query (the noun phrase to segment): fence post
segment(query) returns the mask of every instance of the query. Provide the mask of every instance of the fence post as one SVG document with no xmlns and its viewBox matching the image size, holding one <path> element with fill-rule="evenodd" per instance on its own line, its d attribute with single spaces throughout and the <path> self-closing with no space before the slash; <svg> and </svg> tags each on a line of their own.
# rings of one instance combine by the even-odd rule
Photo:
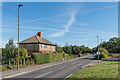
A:
<svg viewBox="0 0 120 80">
<path fill-rule="evenodd" d="M 8 62 L 9 64 L 10 66 L 10 58 Z"/>
<path fill-rule="evenodd" d="M 14 66 L 15 64 L 15 58 L 14 60 Z"/>
</svg>

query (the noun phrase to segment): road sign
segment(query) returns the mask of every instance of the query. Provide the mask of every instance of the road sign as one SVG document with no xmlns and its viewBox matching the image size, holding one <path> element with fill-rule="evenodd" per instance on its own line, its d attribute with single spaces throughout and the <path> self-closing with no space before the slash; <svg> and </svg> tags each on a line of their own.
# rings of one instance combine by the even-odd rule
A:
<svg viewBox="0 0 120 80">
<path fill-rule="evenodd" d="M 98 52 L 97 51 L 97 55 L 100 55 L 102 53 Z"/>
<path fill-rule="evenodd" d="M 16 63 L 19 63 L 19 55 L 16 55 Z"/>
</svg>

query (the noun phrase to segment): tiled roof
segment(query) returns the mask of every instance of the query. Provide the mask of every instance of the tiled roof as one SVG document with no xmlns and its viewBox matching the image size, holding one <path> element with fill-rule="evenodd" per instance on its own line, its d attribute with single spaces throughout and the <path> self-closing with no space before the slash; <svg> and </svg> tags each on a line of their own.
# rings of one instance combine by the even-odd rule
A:
<svg viewBox="0 0 120 80">
<path fill-rule="evenodd" d="M 21 43 L 19 44 L 24 43 L 41 43 L 46 44 L 55 45 L 55 44 L 42 37 L 40 37 L 36 35 L 34 36 L 33 36 L 18 43 Z"/>
</svg>

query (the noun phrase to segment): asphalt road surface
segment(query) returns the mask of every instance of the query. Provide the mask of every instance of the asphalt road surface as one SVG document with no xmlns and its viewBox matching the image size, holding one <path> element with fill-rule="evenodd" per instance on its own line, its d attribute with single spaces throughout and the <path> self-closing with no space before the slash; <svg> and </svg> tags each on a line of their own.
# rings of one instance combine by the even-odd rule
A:
<svg viewBox="0 0 120 80">
<path fill-rule="evenodd" d="M 83 57 L 81 57 L 75 60 L 70 60 L 72 61 L 67 62 L 57 65 L 45 68 L 35 71 L 28 73 L 27 73 L 13 77 L 14 80 L 19 80 L 17 79 L 21 80 L 25 80 L 23 79 L 28 80 L 35 80 L 39 79 L 40 80 L 44 80 L 48 79 L 49 80 L 54 78 L 54 80 L 63 79 L 67 78 L 68 77 L 72 74 L 79 70 L 84 66 L 92 62 L 93 61 L 95 56 L 93 55 L 89 55 L 82 58 Z M 10 80 L 12 80 L 11 78 Z"/>
</svg>

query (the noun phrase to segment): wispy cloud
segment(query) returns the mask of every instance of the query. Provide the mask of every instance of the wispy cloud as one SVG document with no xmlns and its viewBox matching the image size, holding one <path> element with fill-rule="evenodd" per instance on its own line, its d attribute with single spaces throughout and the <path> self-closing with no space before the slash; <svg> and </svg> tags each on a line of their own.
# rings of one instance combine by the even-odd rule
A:
<svg viewBox="0 0 120 80">
<path fill-rule="evenodd" d="M 88 12 L 92 11 L 99 10 L 107 8 L 117 7 L 119 5 L 111 5 L 113 6 L 109 6 L 98 8 L 93 9 L 89 10 L 81 11 L 84 12 Z M 80 13 L 81 13 L 81 12 L 80 11 Z"/>
<path fill-rule="evenodd" d="M 53 28 L 49 28 L 37 27 L 20 27 L 22 28 L 26 29 L 24 28 L 29 29 L 37 29 L 42 30 L 40 29 L 45 30 L 49 30 L 52 31 L 50 30 L 55 31 L 64 31 L 62 30 L 55 29 Z"/>
<path fill-rule="evenodd" d="M 61 14 L 54 16 L 47 17 L 43 18 L 34 19 L 21 22 L 20 21 L 21 24 L 31 22 L 42 20 L 44 20 L 54 18 L 64 16 L 68 16 L 70 14 L 66 13 L 68 14 Z M 81 11 L 77 13 L 85 12 L 88 12 L 98 10 L 108 8 L 115 7 L 119 5 L 111 5 L 113 6 L 109 6 L 98 8 L 93 9 L 89 10 Z M 10 25 L 18 24 L 19 23 L 14 23 Z M 6 26 L 5 24 L 4 26 Z"/>
<path fill-rule="evenodd" d="M 32 29 L 43 30 L 56 31 L 64 31 L 62 30 L 61 30 L 53 28 L 40 27 L 32 27 L 22 26 L 19 28 L 27 29 L 28 32 L 28 29 L 31 29 L 34 30 Z M 12 26 L 12 28 L 6 28 L 11 26 L 8 25 L 4 25 L 7 27 L 2 29 L 5 31 L 8 30 L 6 31 L 11 30 L 17 30 L 17 27 L 16 26 Z"/>
<path fill-rule="evenodd" d="M 79 23 L 76 25 L 83 26 L 87 26 L 91 24 L 86 23 Z"/>
<path fill-rule="evenodd" d="M 64 30 L 53 34 L 50 34 L 49 37 L 59 37 L 65 35 L 66 32 L 69 32 L 69 27 L 73 24 L 75 20 L 76 12 L 71 12 L 70 16 L 70 20 L 68 22 L 64 27 Z"/>
</svg>

